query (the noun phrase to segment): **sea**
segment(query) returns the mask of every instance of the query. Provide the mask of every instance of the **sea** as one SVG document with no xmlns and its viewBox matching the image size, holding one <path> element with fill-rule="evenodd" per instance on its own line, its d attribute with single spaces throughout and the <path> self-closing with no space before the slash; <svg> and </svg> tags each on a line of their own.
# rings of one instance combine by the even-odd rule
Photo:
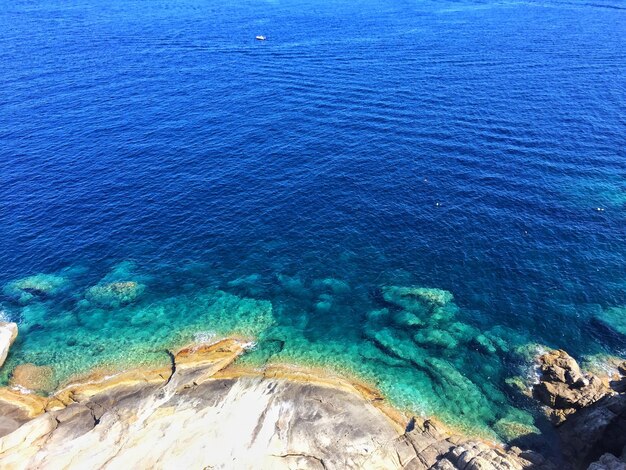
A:
<svg viewBox="0 0 626 470">
<path fill-rule="evenodd" d="M 550 426 L 535 401 L 525 396 L 535 377 L 533 357 L 549 348 L 563 348 L 588 367 L 602 367 L 608 357 L 626 355 L 626 4 L 621 0 L 237 0 L 12 0 L 0 9 L 0 316 L 18 323 L 19 335 L 0 374 L 0 384 L 8 384 L 14 367 L 25 362 L 52 369 L 57 385 L 95 369 L 117 370 L 168 361 L 167 350 L 188 343 L 238 335 L 251 342 L 240 364 L 256 368 L 283 362 L 351 376 L 375 385 L 394 406 L 420 416 L 433 416 L 447 425 L 509 443 L 527 439 L 544 442 Z"/>
</svg>

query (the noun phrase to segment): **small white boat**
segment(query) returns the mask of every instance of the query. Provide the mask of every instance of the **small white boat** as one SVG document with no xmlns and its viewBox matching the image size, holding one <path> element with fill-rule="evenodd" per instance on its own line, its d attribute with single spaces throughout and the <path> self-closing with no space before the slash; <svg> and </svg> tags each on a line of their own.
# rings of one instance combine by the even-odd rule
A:
<svg viewBox="0 0 626 470">
<path fill-rule="evenodd" d="M 266 36 L 262 35 L 257 35 L 255 38 L 255 39 L 260 41 L 264 41 L 266 40 Z"/>
</svg>

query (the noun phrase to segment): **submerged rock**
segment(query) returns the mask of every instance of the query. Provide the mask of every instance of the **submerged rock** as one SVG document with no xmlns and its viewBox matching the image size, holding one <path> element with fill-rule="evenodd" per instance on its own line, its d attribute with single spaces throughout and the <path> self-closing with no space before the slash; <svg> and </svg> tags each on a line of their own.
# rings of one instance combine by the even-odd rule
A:
<svg viewBox="0 0 626 470">
<path fill-rule="evenodd" d="M 406 361 L 407 375 L 417 368 L 424 379 L 420 385 L 432 388 L 423 392 L 423 396 L 436 396 L 438 401 L 445 403 L 445 410 L 440 408 L 435 411 L 450 421 L 460 419 L 485 426 L 488 422 L 494 437 L 507 439 L 511 436 L 531 433 L 532 421 L 527 425 L 528 420 L 509 420 L 511 409 L 503 392 L 490 384 L 491 378 L 501 375 L 503 371 L 502 354 L 497 354 L 508 348 L 509 331 L 502 328 L 483 333 L 476 327 L 462 321 L 459 308 L 453 301 L 453 295 L 445 290 L 413 287 L 388 286 L 381 288 L 382 300 L 389 305 L 385 309 L 369 312 L 363 330 L 364 336 L 372 341 L 383 354 L 394 360 Z M 499 420 L 503 420 L 498 429 L 494 430 L 493 424 Z M 498 333 L 506 334 L 506 338 L 498 338 Z"/>
<path fill-rule="evenodd" d="M 525 396 L 532 397 L 532 387 L 528 383 L 527 379 L 521 376 L 512 376 L 514 377 L 509 377 L 505 379 L 505 383 L 513 390 L 520 393 Z"/>
<path fill-rule="evenodd" d="M 538 357 L 550 350 L 548 347 L 537 343 L 524 343 L 513 348 L 513 355 L 520 361 L 524 363 L 532 363 L 538 360 Z"/>
<path fill-rule="evenodd" d="M 231 289 L 233 289 L 237 292 L 247 296 L 259 297 L 263 295 L 265 291 L 263 283 L 263 277 L 259 274 L 255 273 L 250 275 L 240 277 L 230 281 L 226 285 Z"/>
<path fill-rule="evenodd" d="M 330 290 L 333 294 L 338 295 L 348 295 L 351 291 L 349 284 L 344 281 L 338 279 L 332 278 L 326 278 L 324 279 L 317 279 L 313 281 L 312 286 L 314 289 L 321 290 Z"/>
<path fill-rule="evenodd" d="M 458 342 L 451 334 L 444 330 L 436 329 L 424 329 L 417 332 L 413 337 L 414 341 L 418 344 L 422 346 L 434 348 L 440 348 L 453 349 L 458 346 Z"/>
<path fill-rule="evenodd" d="M 23 388 L 29 390 L 46 393 L 51 392 L 56 388 L 56 382 L 54 376 L 54 372 L 52 368 L 48 366 L 40 366 L 30 363 L 26 363 L 17 366 L 13 369 L 9 383 L 10 386 Z"/>
<path fill-rule="evenodd" d="M 438 305 L 442 306 L 452 301 L 453 297 L 452 293 L 448 291 L 442 289 L 434 288 L 417 288 L 412 290 L 412 294 L 417 296 L 422 299 L 432 304 Z"/>
<path fill-rule="evenodd" d="M 91 303 L 104 307 L 111 307 L 113 308 L 133 302 L 145 291 L 145 285 L 133 281 L 122 281 L 96 285 L 88 289 L 85 294 L 85 299 Z"/>
<path fill-rule="evenodd" d="M 582 365 L 586 370 L 600 378 L 604 384 L 619 392 L 624 391 L 625 390 L 616 390 L 616 387 L 623 381 L 622 376 L 626 376 L 626 362 L 624 359 L 614 356 L 603 354 L 599 354 L 586 357 Z"/>
<path fill-rule="evenodd" d="M 597 460 L 590 465 L 587 470 L 626 470 L 626 454 L 621 458 L 619 458 L 610 453 L 606 453 Z"/>
<path fill-rule="evenodd" d="M 277 277 L 278 282 L 284 291 L 289 294 L 297 297 L 304 298 L 310 298 L 312 294 L 309 288 L 308 290 L 299 276 L 290 276 L 283 274 L 278 274 Z"/>
<path fill-rule="evenodd" d="M 13 281 L 7 284 L 3 290 L 5 294 L 22 304 L 25 304 L 37 299 L 42 300 L 54 295 L 61 291 L 67 284 L 67 279 L 61 276 L 41 273 Z"/>
<path fill-rule="evenodd" d="M 394 313 L 393 318 L 394 323 L 401 327 L 417 327 L 422 326 L 424 322 L 418 317 L 414 313 L 404 310 Z"/>
<path fill-rule="evenodd" d="M 471 340 L 479 334 L 478 330 L 470 325 L 457 321 L 455 321 L 446 326 L 446 330 L 456 338 L 459 342 L 464 343 L 470 342 Z"/>
<path fill-rule="evenodd" d="M 18 332 L 18 328 L 16 323 L 10 322 L 0 322 L 0 368 L 3 365 L 7 357 L 10 348 L 17 336 Z"/>
<path fill-rule="evenodd" d="M 449 292 L 441 289 L 433 288 L 413 287 L 387 286 L 382 289 L 383 297 L 386 301 L 392 303 L 408 310 L 414 310 L 429 306 L 432 307 L 443 306 L 449 303 L 453 300 L 453 295 Z"/>
<path fill-rule="evenodd" d="M 531 435 L 539 435 L 540 431 L 532 424 L 519 421 L 513 418 L 502 418 L 494 423 L 494 429 L 498 434 L 500 436 L 508 442 Z"/>
<path fill-rule="evenodd" d="M 492 341 L 486 336 L 482 334 L 478 334 L 474 339 L 474 345 L 480 350 L 486 353 L 491 354 L 495 354 L 497 351 L 496 347 Z"/>
<path fill-rule="evenodd" d="M 606 327 L 616 332 L 625 337 L 626 337 L 626 306 L 621 307 L 613 307 L 595 314 L 594 318 Z"/>
<path fill-rule="evenodd" d="M 445 397 L 451 406 L 453 403 L 457 413 L 467 416 L 477 417 L 486 421 L 493 417 L 493 407 L 490 401 L 490 398 L 485 395 L 479 386 L 463 374 L 449 362 L 439 358 L 429 357 L 424 360 L 429 369 L 429 373 L 436 387 L 437 392 L 441 397 Z"/>
</svg>

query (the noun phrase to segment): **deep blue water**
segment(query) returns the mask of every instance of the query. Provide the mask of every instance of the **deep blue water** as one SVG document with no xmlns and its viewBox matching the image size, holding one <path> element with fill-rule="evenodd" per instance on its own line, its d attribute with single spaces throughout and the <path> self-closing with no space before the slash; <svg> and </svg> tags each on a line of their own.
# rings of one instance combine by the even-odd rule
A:
<svg viewBox="0 0 626 470">
<path fill-rule="evenodd" d="M 7 317 L 21 322 L 19 339 L 3 373 L 19 362 L 56 363 L 61 377 L 114 357 L 127 344 L 138 345 L 177 327 L 215 331 L 214 311 L 207 307 L 225 290 L 246 313 L 261 307 L 244 299 L 256 299 L 272 311 L 271 327 L 255 329 L 263 360 L 292 359 L 351 368 L 373 379 L 395 402 L 414 409 L 460 419 L 462 426 L 488 426 L 532 407 L 505 385 L 524 361 L 509 350 L 531 343 L 564 348 L 576 356 L 626 353 L 626 6 L 619 0 L 530 2 L 322 0 L 239 1 L 17 0 L 2 6 L 0 23 L 0 284 L 6 285 L 0 304 Z M 391 316 L 414 308 L 391 301 L 385 286 L 415 286 L 444 289 L 454 294 L 453 318 L 472 332 L 451 345 L 414 338 L 413 334 L 451 332 L 453 320 L 405 327 Z M 146 288 L 134 302 L 95 306 L 86 289 L 110 281 L 139 281 Z M 59 290 L 19 299 L 10 282 L 39 273 L 60 274 L 65 283 Z M 481 331 L 506 344 L 493 350 L 476 346 Z M 454 398 L 476 390 L 477 400 L 459 404 L 440 391 L 447 386 Z M 420 316 L 431 318 L 433 305 L 420 303 Z M 386 308 L 391 312 L 373 320 L 371 312 Z M 73 332 L 87 340 L 63 342 Z M 454 392 L 460 374 L 469 382 Z M 256 34 L 267 34 L 267 42 L 254 41 Z M 153 322 L 154 308 L 166 313 Z"/>
</svg>

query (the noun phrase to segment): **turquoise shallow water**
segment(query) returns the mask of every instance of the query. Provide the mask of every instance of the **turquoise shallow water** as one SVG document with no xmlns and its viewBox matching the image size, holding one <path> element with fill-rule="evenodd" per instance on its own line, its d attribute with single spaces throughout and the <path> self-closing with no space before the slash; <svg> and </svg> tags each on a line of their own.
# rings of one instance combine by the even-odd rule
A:
<svg viewBox="0 0 626 470">
<path fill-rule="evenodd" d="M 156 279 L 140 273 L 135 263 L 125 262 L 115 266 L 105 277 L 93 286 L 78 287 L 88 273 L 76 267 L 50 275 L 33 276 L 7 284 L 3 292 L 23 306 L 11 310 L 11 318 L 20 321 L 20 336 L 3 371 L 4 381 L 14 365 L 26 362 L 53 366 L 59 382 L 97 367 L 118 369 L 138 365 L 162 364 L 168 362 L 167 349 L 195 341 L 206 341 L 233 333 L 255 338 L 255 344 L 241 360 L 244 365 L 260 366 L 269 362 L 282 362 L 325 367 L 332 371 L 348 373 L 375 383 L 396 405 L 428 416 L 434 414 L 450 423 L 476 431 L 489 432 L 491 426 L 505 438 L 513 427 L 522 426 L 525 431 L 533 430 L 533 416 L 515 407 L 515 400 L 507 399 L 506 380 L 529 373 L 529 360 L 537 349 L 515 330 L 498 325 L 483 329 L 461 312 L 450 292 L 436 288 L 384 286 L 374 292 L 359 294 L 360 286 L 354 287 L 340 279 L 324 278 L 305 281 L 299 276 L 277 275 L 271 286 L 265 286 L 260 275 L 254 274 L 235 279 L 222 285 L 204 286 L 189 282 L 166 296 L 149 292 Z"/>
<path fill-rule="evenodd" d="M 564 348 L 579 358 L 596 354 L 626 354 L 626 138 L 625 13 L 618 2 L 327 2 L 291 0 L 281 2 L 123 1 L 45 2 L 15 1 L 0 13 L 0 86 L 0 307 L 4 317 L 19 322 L 20 334 L 0 375 L 4 384 L 17 363 L 52 365 L 57 382 L 97 366 L 124 367 L 167 360 L 166 347 L 235 332 L 257 338 L 243 362 L 289 361 L 347 371 L 374 382 L 396 405 L 506 440 L 545 429 L 545 420 L 516 387 L 538 345 Z M 268 42 L 254 42 L 255 34 L 267 34 Z"/>
</svg>

